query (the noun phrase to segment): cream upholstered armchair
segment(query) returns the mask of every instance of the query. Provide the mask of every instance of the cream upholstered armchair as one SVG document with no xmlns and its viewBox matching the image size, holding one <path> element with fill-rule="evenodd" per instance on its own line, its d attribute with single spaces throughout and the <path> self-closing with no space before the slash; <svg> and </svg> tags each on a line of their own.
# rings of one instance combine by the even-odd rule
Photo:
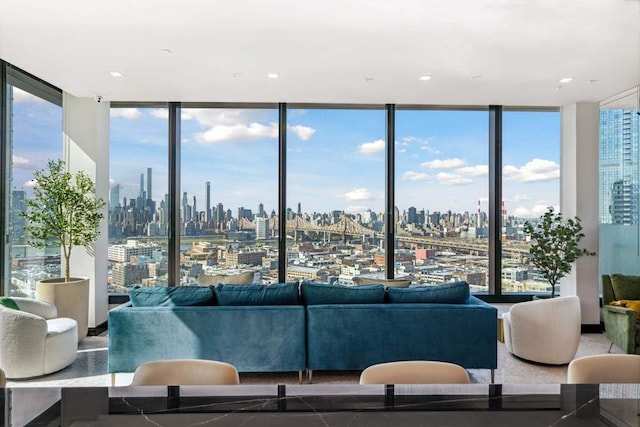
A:
<svg viewBox="0 0 640 427">
<path fill-rule="evenodd" d="M 470 383 L 470 379 L 466 370 L 462 367 L 456 364 L 446 362 L 434 361 L 398 361 L 377 364 L 368 367 L 361 373 L 360 380 L 360 384 L 466 384 Z"/>
<path fill-rule="evenodd" d="M 581 323 L 580 302 L 578 296 L 567 296 L 519 303 L 513 305 L 508 313 L 503 315 L 505 342 L 507 349 L 513 354 L 524 359 L 536 362 L 557 365 L 569 363 L 575 356 L 580 341 Z"/>
<path fill-rule="evenodd" d="M 4 370 L 7 378 L 25 378 L 39 376 L 55 372 L 73 363 L 77 355 L 77 322 L 69 318 L 57 318 L 57 310 L 54 305 L 41 301 L 25 298 L 3 298 L 3 304 L 0 304 L 0 369 Z"/>
<path fill-rule="evenodd" d="M 228 363 L 210 360 L 192 359 L 179 359 L 175 360 L 163 360 L 147 362 L 142 364 L 135 370 L 131 385 L 134 386 L 157 385 L 235 385 L 239 384 L 239 375 L 237 369 L 232 365 Z"/>
</svg>

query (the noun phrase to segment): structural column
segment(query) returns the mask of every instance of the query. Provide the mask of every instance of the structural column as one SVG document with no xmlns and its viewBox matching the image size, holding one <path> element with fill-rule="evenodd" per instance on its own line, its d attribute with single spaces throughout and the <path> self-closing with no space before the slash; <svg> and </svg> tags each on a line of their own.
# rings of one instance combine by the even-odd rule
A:
<svg viewBox="0 0 640 427">
<path fill-rule="evenodd" d="M 63 93 L 63 157 L 70 172 L 84 171 L 96 182 L 96 196 L 108 201 L 109 191 L 109 117 L 110 107 L 109 102 L 103 101 L 99 103 L 92 98 L 77 98 L 67 93 Z M 108 209 L 106 205 L 102 211 L 104 218 L 100 226 L 100 235 L 90 251 L 82 247 L 74 247 L 71 258 L 71 275 L 76 276 L 83 276 L 90 278 L 89 311 L 89 328 L 98 326 L 107 321 L 108 297 L 107 290 L 108 226 L 107 228 Z"/>
<path fill-rule="evenodd" d="M 561 177 L 560 210 L 566 218 L 576 216 L 580 218 L 585 236 L 580 242 L 580 246 L 591 251 L 599 252 L 599 206 L 598 202 L 599 192 L 599 107 L 598 103 L 578 103 L 562 107 Z M 561 295 L 577 295 L 581 300 L 582 325 L 600 325 L 599 292 L 599 255 L 580 257 L 573 268 L 571 274 L 561 279 Z"/>
</svg>

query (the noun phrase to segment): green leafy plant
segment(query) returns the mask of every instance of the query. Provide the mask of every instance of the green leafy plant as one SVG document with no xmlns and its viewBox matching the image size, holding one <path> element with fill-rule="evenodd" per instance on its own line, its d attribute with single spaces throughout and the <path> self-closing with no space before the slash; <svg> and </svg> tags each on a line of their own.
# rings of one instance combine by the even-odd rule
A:
<svg viewBox="0 0 640 427">
<path fill-rule="evenodd" d="M 46 168 L 34 172 L 34 183 L 33 198 L 25 201 L 27 209 L 19 214 L 29 223 L 24 228 L 27 235 L 27 243 L 37 248 L 43 248 L 49 246 L 61 246 L 64 258 L 65 268 L 64 277 L 66 282 L 70 282 L 70 259 L 72 248 L 76 246 L 83 246 L 90 250 L 92 244 L 100 234 L 98 228 L 103 215 L 99 210 L 106 205 L 102 198 L 95 198 L 95 185 L 91 178 L 83 172 L 73 174 L 65 170 L 65 162 L 61 160 L 50 160 Z"/>
<path fill-rule="evenodd" d="M 527 220 L 524 226 L 524 230 L 531 238 L 532 242 L 529 251 L 532 256 L 531 260 L 551 285 L 551 297 L 555 297 L 555 287 L 559 279 L 563 277 L 571 271 L 574 262 L 581 256 L 592 256 L 596 253 L 579 247 L 578 244 L 585 235 L 581 232 L 583 228 L 578 217 L 564 219 L 561 213 L 555 213 L 553 208 L 549 207 L 547 211 L 540 217 L 540 221 L 533 224 Z"/>
</svg>

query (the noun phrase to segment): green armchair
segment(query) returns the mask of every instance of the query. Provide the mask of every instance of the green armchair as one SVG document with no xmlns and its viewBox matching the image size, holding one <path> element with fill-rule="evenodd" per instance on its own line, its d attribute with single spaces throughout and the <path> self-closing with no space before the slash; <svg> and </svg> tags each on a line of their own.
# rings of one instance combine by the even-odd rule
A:
<svg viewBox="0 0 640 427">
<path fill-rule="evenodd" d="M 603 295 L 603 310 L 605 330 L 605 334 L 610 341 L 615 344 L 628 354 L 640 354 L 640 323 L 637 322 L 637 312 L 628 308 L 609 305 L 613 301 L 623 299 L 640 299 L 640 297 L 630 297 L 628 293 L 625 295 L 616 295 L 612 281 L 612 275 L 602 275 Z M 638 288 L 633 291 L 640 296 L 640 276 L 626 276 L 626 291 L 629 292 L 629 287 L 634 278 L 638 282 L 630 286 Z"/>
</svg>

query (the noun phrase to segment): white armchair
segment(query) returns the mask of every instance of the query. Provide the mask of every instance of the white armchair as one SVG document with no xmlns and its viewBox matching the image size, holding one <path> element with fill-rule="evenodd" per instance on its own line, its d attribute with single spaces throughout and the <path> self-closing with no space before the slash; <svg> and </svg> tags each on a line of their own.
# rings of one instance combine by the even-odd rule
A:
<svg viewBox="0 0 640 427">
<path fill-rule="evenodd" d="M 20 310 L 0 306 L 0 369 L 4 370 L 7 378 L 26 378 L 44 375 L 60 370 L 74 362 L 77 355 L 77 321 L 67 318 L 56 318 L 57 314 L 56 307 L 46 302 L 25 298 L 14 297 L 14 301 Z"/>
<path fill-rule="evenodd" d="M 575 357 L 580 339 L 581 325 L 580 302 L 578 296 L 567 296 L 541 300 L 537 300 L 515 304 L 511 307 L 510 312 L 503 315 L 505 344 L 509 352 L 524 359 L 541 363 L 560 365 L 568 363 Z"/>
</svg>

